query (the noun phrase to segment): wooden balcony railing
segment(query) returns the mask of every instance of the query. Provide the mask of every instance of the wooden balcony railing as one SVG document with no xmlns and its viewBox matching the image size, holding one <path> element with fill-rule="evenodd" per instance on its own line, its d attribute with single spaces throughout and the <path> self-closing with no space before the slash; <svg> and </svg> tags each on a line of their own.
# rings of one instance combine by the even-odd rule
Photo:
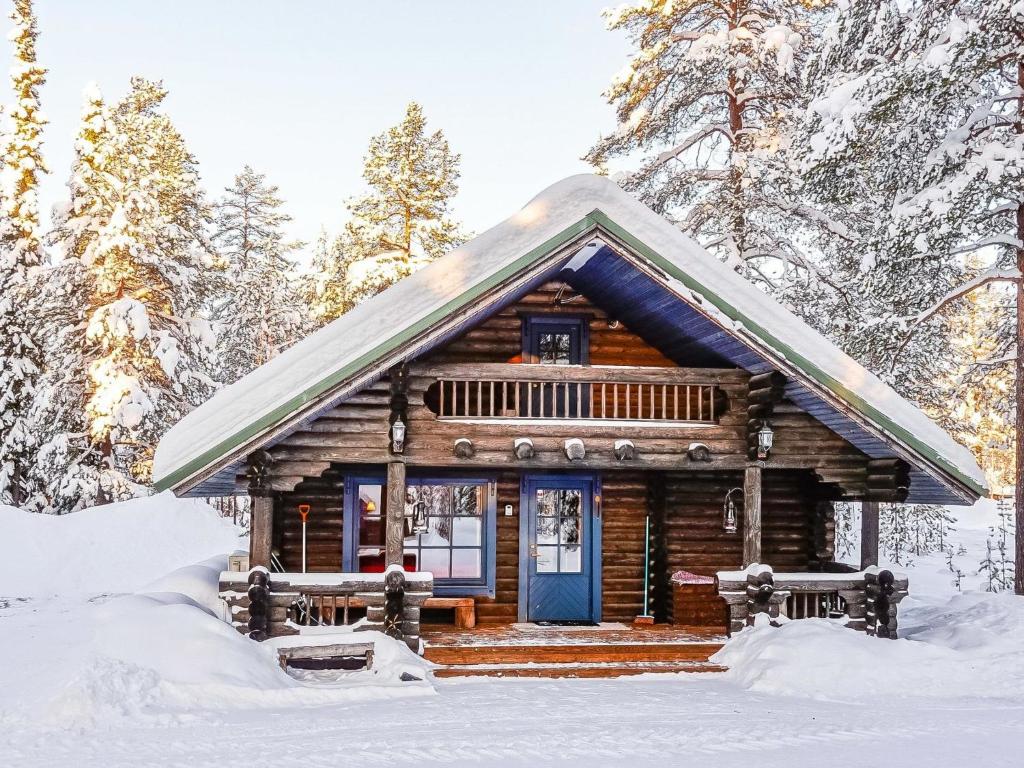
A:
<svg viewBox="0 0 1024 768">
<path fill-rule="evenodd" d="M 441 419 L 554 419 L 664 422 L 715 423 L 727 405 L 727 397 L 720 384 L 740 379 L 744 374 L 729 370 L 652 368 L 597 366 L 548 366 L 525 364 L 444 365 L 423 371 L 436 378 L 425 394 L 426 405 Z"/>
</svg>

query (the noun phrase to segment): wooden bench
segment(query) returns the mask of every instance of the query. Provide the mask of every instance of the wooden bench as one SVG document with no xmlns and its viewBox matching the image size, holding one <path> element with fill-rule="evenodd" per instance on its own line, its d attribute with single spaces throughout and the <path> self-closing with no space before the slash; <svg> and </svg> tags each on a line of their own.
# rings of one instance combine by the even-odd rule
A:
<svg viewBox="0 0 1024 768">
<path fill-rule="evenodd" d="M 326 645 L 285 647 L 278 649 L 278 657 L 281 668 L 286 669 L 294 660 L 300 663 L 293 665 L 299 668 L 333 668 L 337 662 L 343 659 L 357 659 L 361 657 L 365 660 L 365 669 L 370 669 L 372 665 L 374 647 L 372 643 L 342 643 Z"/>
<path fill-rule="evenodd" d="M 424 600 L 423 607 L 429 609 L 454 609 L 454 623 L 457 629 L 474 629 L 476 624 L 475 600 L 471 597 L 431 597 Z M 366 608 L 365 602 L 357 597 L 353 597 L 348 600 L 348 608 Z M 338 600 L 338 606 L 342 606 L 342 601 Z"/>
<path fill-rule="evenodd" d="M 475 600 L 471 597 L 430 597 L 425 600 L 423 607 L 429 609 L 445 609 L 450 608 L 454 609 L 454 622 L 457 629 L 471 629 L 476 627 Z"/>
</svg>

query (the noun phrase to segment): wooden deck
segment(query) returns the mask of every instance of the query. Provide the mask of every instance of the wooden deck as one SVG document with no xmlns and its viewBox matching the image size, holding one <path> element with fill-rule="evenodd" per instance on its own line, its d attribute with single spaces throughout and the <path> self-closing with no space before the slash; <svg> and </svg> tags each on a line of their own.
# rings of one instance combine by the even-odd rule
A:
<svg viewBox="0 0 1024 768">
<path fill-rule="evenodd" d="M 423 625 L 422 632 L 426 659 L 442 666 L 434 672 L 437 677 L 479 676 L 550 677 L 614 677 L 647 673 L 724 671 L 722 667 L 709 662 L 710 657 L 722 647 L 726 637 L 706 630 L 669 625 L 635 626 L 624 624 L 605 624 L 595 627 L 543 627 L 531 624 L 479 625 L 475 630 L 459 630 L 450 625 Z"/>
</svg>

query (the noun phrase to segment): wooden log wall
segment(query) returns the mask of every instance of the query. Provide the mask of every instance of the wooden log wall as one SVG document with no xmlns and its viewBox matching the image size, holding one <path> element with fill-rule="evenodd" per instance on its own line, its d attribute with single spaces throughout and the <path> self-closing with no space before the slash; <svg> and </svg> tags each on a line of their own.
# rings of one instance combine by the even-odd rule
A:
<svg viewBox="0 0 1024 768">
<path fill-rule="evenodd" d="M 278 494 L 275 503 L 274 526 L 274 548 L 286 572 L 301 572 L 301 523 L 297 508 L 299 504 L 310 504 L 307 528 L 307 571 L 312 572 L 342 572 L 344 475 L 340 469 L 328 469 L 321 477 L 308 479 L 299 484 L 293 492 Z"/>
<path fill-rule="evenodd" d="M 711 577 L 719 570 L 734 570 L 739 567 L 743 554 L 744 515 L 740 514 L 739 529 L 734 534 L 723 531 L 723 505 L 727 491 L 744 485 L 742 472 L 727 473 L 713 472 L 703 473 L 679 472 L 666 475 L 666 523 L 669 574 L 680 569 Z M 814 522 L 817 509 L 814 481 L 809 472 L 782 470 L 764 470 L 763 475 L 762 506 L 762 560 L 777 570 L 805 570 L 817 559 Z"/>
<path fill-rule="evenodd" d="M 676 364 L 621 323 L 609 328 L 610 316 L 587 299 L 571 290 L 563 292 L 563 299 L 570 299 L 567 303 L 556 305 L 555 299 L 562 285 L 561 281 L 552 281 L 540 287 L 450 343 L 443 349 L 434 351 L 428 359 L 438 362 L 522 362 L 521 316 L 525 313 L 565 314 L 570 316 L 589 315 L 590 365 L 626 365 L 670 367 Z"/>
</svg>

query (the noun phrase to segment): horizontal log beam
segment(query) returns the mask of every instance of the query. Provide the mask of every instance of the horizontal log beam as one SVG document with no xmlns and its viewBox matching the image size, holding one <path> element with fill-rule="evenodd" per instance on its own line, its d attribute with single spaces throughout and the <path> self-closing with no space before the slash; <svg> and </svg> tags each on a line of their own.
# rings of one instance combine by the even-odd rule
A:
<svg viewBox="0 0 1024 768">
<path fill-rule="evenodd" d="M 428 376 L 445 380 L 544 381 L 598 383 L 602 382 L 692 385 L 745 384 L 749 377 L 748 372 L 737 369 L 679 368 L 636 366 L 555 366 L 531 364 L 496 363 L 474 363 L 470 364 L 440 364 L 436 365 L 416 364 L 409 367 L 413 376 Z"/>
</svg>

